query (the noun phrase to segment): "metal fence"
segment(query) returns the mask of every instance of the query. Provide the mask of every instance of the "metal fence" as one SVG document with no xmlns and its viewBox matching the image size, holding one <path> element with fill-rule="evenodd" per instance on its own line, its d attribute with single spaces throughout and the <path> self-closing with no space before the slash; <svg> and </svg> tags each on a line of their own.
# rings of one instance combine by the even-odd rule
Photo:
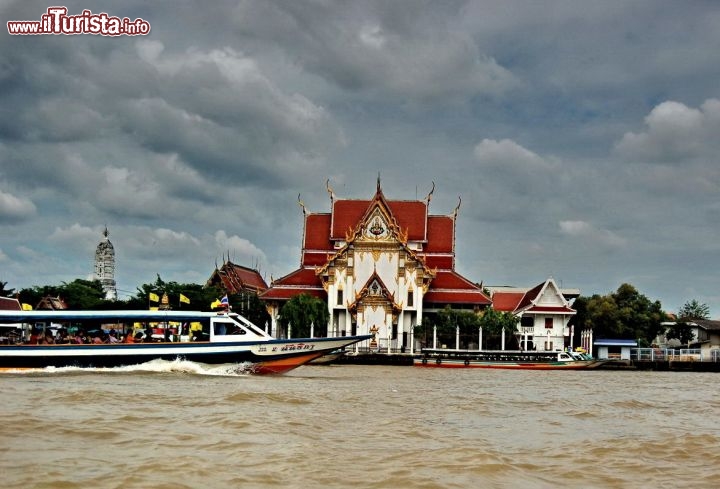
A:
<svg viewBox="0 0 720 489">
<path fill-rule="evenodd" d="M 650 348 L 636 348 L 631 350 L 631 360 L 642 362 L 665 361 L 689 361 L 712 362 L 720 362 L 720 349 L 712 349 L 708 352 L 703 353 L 701 349 L 672 349 Z"/>
</svg>

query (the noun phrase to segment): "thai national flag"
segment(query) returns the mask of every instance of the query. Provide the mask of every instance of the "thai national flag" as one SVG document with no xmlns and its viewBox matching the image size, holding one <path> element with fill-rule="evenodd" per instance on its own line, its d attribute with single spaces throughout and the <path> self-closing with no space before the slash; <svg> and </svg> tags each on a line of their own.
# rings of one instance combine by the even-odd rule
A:
<svg viewBox="0 0 720 489">
<path fill-rule="evenodd" d="M 222 306 L 227 307 L 229 306 L 229 301 L 227 295 L 225 295 L 220 301 Z"/>
</svg>

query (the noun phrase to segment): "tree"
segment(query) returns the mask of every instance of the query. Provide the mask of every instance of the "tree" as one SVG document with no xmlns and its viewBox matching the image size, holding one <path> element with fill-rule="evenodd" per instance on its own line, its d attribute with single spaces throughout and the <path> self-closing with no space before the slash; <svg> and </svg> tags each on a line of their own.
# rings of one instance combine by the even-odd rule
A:
<svg viewBox="0 0 720 489">
<path fill-rule="evenodd" d="M 663 330 L 661 323 L 666 320 L 666 315 L 663 311 L 659 301 L 651 301 L 645 296 L 639 293 L 636 288 L 629 284 L 622 284 L 614 293 L 602 296 L 596 294 L 588 299 L 580 297 L 574 303 L 577 313 L 573 320 L 577 330 L 592 329 L 595 337 L 600 338 L 636 339 L 641 343 L 648 344 Z"/>
<path fill-rule="evenodd" d="M 0 281 L 0 297 L 10 297 L 14 295 L 16 293 L 14 288 L 7 289 L 7 282 Z"/>
<path fill-rule="evenodd" d="M 113 302 L 105 300 L 105 293 L 99 280 L 91 280 L 77 279 L 68 283 L 64 282 L 58 286 L 49 285 L 41 286 L 37 286 L 27 289 L 23 289 L 19 292 L 20 302 L 35 305 L 39 303 L 41 299 L 48 296 L 61 298 L 70 310 L 94 310 L 107 308 Z"/>
<path fill-rule="evenodd" d="M 695 340 L 695 336 L 691 328 L 690 324 L 684 319 L 679 319 L 673 326 L 669 327 L 666 333 L 665 332 L 666 339 L 676 339 L 682 344 L 686 344 L 688 345 Z"/>
<path fill-rule="evenodd" d="M 310 337 L 310 332 L 311 324 L 314 324 L 314 328 L 315 336 L 326 336 L 329 319 L 329 313 L 325 302 L 306 293 L 302 293 L 292 298 L 281 307 L 280 314 L 280 323 L 285 327 L 291 325 L 291 333 L 293 337 Z"/>
<path fill-rule="evenodd" d="M 710 310 L 708 305 L 704 303 L 700 303 L 696 300 L 687 301 L 680 309 L 678 313 L 678 319 L 698 319 L 705 320 L 710 318 Z"/>
<path fill-rule="evenodd" d="M 145 309 L 151 306 L 158 306 L 159 302 L 150 301 L 151 294 L 157 295 L 159 300 L 162 298 L 163 294 L 167 294 L 170 308 L 174 310 L 189 310 L 210 311 L 212 302 L 223 296 L 226 293 L 217 287 L 208 287 L 197 284 L 189 283 L 165 282 L 158 273 L 155 283 L 146 283 L 137 288 L 137 294 L 127 301 L 127 306 L 131 309 Z M 189 300 L 189 304 L 180 301 L 181 294 Z M 235 305 L 230 297 L 231 306 Z"/>
<path fill-rule="evenodd" d="M 436 328 L 438 339 L 441 344 L 450 344 L 455 345 L 455 339 L 459 329 L 461 348 L 467 348 L 469 343 L 477 337 L 479 325 L 479 316 L 471 311 L 453 309 L 450 305 L 446 305 L 445 308 L 429 319 L 428 324 Z M 428 332 L 432 338 L 432 327 Z"/>
<path fill-rule="evenodd" d="M 487 335 L 487 341 L 488 349 L 500 349 L 501 343 L 502 332 L 505 331 L 506 339 L 506 344 L 514 339 L 516 343 L 518 338 L 514 335 L 517 331 L 518 318 L 510 312 L 503 312 L 492 309 L 486 309 L 479 319 L 479 324 L 483 329 L 483 336 Z"/>
</svg>

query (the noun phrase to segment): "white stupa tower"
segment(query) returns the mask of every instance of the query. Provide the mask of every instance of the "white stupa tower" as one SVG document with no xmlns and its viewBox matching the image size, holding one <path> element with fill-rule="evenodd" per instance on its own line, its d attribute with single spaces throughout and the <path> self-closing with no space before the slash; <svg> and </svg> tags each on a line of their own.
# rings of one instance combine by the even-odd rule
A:
<svg viewBox="0 0 720 489">
<path fill-rule="evenodd" d="M 113 246 L 108 237 L 109 233 L 106 225 L 103 235 L 103 238 L 96 248 L 94 271 L 95 278 L 100 281 L 107 300 L 117 300 L 117 294 L 116 283 L 114 278 L 115 262 L 115 254 Z"/>
</svg>

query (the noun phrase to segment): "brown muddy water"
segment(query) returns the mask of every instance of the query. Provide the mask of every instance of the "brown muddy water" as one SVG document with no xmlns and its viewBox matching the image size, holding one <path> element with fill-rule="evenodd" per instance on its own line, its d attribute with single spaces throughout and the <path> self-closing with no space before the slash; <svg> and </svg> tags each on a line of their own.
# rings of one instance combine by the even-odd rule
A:
<svg viewBox="0 0 720 489">
<path fill-rule="evenodd" d="M 4 488 L 418 488 L 720 488 L 720 374 L 671 372 L 447 370 L 406 367 L 343 365 L 302 367 L 283 376 L 267 377 L 238 374 L 230 367 L 209 367 L 183 362 L 158 362 L 145 366 L 101 371 L 66 369 L 26 373 L 0 373 L 0 486 Z"/>
</svg>

